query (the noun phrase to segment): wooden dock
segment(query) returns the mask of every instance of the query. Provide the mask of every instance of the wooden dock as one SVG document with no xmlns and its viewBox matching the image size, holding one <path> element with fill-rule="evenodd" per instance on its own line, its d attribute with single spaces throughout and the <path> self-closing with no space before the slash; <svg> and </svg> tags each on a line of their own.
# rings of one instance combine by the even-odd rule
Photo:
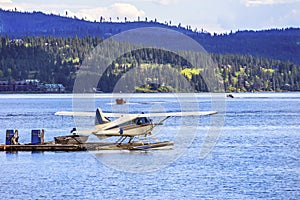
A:
<svg viewBox="0 0 300 200">
<path fill-rule="evenodd" d="M 172 142 L 163 142 L 144 144 L 140 142 L 134 142 L 132 143 L 119 144 L 113 143 L 94 143 L 72 144 L 60 144 L 50 143 L 34 145 L 32 144 L 7 145 L 0 145 L 0 151 L 14 152 L 17 151 L 66 151 L 64 152 L 77 151 L 98 150 L 141 150 L 162 149 L 170 149 L 174 146 Z"/>
<path fill-rule="evenodd" d="M 43 144 L 37 145 L 25 144 L 21 144 L 19 145 L 0 145 L 0 151 L 82 151 L 86 150 L 83 146 L 79 145 L 67 144 L 62 145 L 60 144 Z"/>
</svg>

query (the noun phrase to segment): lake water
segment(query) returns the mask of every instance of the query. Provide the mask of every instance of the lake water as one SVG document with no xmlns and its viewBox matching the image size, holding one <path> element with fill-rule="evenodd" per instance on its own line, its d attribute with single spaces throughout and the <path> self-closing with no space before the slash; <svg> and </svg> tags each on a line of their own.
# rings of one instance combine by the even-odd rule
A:
<svg viewBox="0 0 300 200">
<path fill-rule="evenodd" d="M 115 94 L 96 94 L 92 108 L 85 98 L 81 99 L 83 105 L 92 110 L 99 106 L 106 112 L 128 111 L 133 113 L 148 112 L 160 112 L 190 110 L 210 110 L 216 108 L 220 108 L 218 123 L 214 124 L 213 116 L 178 118 L 169 118 L 162 126 L 158 126 L 154 135 L 161 140 L 170 140 L 175 142 L 174 150 L 139 152 L 120 151 L 64 152 L 48 152 L 40 153 L 24 152 L 12 153 L 0 152 L 0 199 L 184 199 L 300 199 L 300 93 L 265 93 L 247 94 L 234 94 L 235 98 L 224 98 L 222 104 L 223 108 L 214 106 L 214 99 L 208 94 L 199 94 L 191 97 L 187 95 L 182 98 L 172 94 L 147 94 L 123 95 L 129 103 L 122 105 L 114 105 Z M 53 136 L 69 134 L 71 129 L 76 126 L 81 126 L 85 129 L 92 125 L 93 119 L 74 120 L 70 117 L 63 117 L 53 116 L 56 111 L 66 110 L 71 111 L 72 105 L 79 106 L 72 99 L 72 95 L 67 94 L 59 95 L 0 95 L 0 144 L 5 143 L 5 129 L 19 129 L 20 143 L 29 143 L 31 129 L 46 129 L 45 141 L 53 141 Z M 97 140 L 92 135 L 90 141 Z"/>
</svg>

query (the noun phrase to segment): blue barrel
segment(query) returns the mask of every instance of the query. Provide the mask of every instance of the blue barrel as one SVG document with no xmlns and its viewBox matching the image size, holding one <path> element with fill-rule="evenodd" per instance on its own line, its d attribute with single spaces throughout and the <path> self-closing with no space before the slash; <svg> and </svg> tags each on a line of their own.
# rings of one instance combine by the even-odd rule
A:
<svg viewBox="0 0 300 200">
<path fill-rule="evenodd" d="M 11 145 L 11 140 L 14 135 L 14 130 L 6 130 L 6 143 L 4 144 L 9 145 Z"/>
<path fill-rule="evenodd" d="M 41 130 L 32 130 L 31 133 L 31 144 L 42 144 L 43 138 L 44 137 Z"/>
</svg>

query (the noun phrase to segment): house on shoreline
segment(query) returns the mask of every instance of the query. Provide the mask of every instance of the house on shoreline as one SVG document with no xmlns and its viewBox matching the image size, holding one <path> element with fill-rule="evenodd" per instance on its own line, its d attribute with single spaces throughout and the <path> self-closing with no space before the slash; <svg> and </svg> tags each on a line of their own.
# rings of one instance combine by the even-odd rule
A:
<svg viewBox="0 0 300 200">
<path fill-rule="evenodd" d="M 0 93 L 24 93 L 22 92 L 29 93 L 64 93 L 65 91 L 65 87 L 61 84 L 45 84 L 40 82 L 40 80 L 34 79 L 25 79 L 27 80 L 17 81 L 0 81 Z"/>
</svg>

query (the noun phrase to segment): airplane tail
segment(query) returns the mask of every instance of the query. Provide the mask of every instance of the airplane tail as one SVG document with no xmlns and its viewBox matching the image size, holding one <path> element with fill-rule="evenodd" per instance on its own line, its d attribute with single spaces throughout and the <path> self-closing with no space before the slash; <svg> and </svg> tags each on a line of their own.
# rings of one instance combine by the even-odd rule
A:
<svg viewBox="0 0 300 200">
<path fill-rule="evenodd" d="M 95 121 L 95 125 L 97 125 L 106 123 L 110 122 L 110 120 L 106 118 L 103 114 L 101 109 L 99 108 L 97 108 L 96 112 Z"/>
</svg>

